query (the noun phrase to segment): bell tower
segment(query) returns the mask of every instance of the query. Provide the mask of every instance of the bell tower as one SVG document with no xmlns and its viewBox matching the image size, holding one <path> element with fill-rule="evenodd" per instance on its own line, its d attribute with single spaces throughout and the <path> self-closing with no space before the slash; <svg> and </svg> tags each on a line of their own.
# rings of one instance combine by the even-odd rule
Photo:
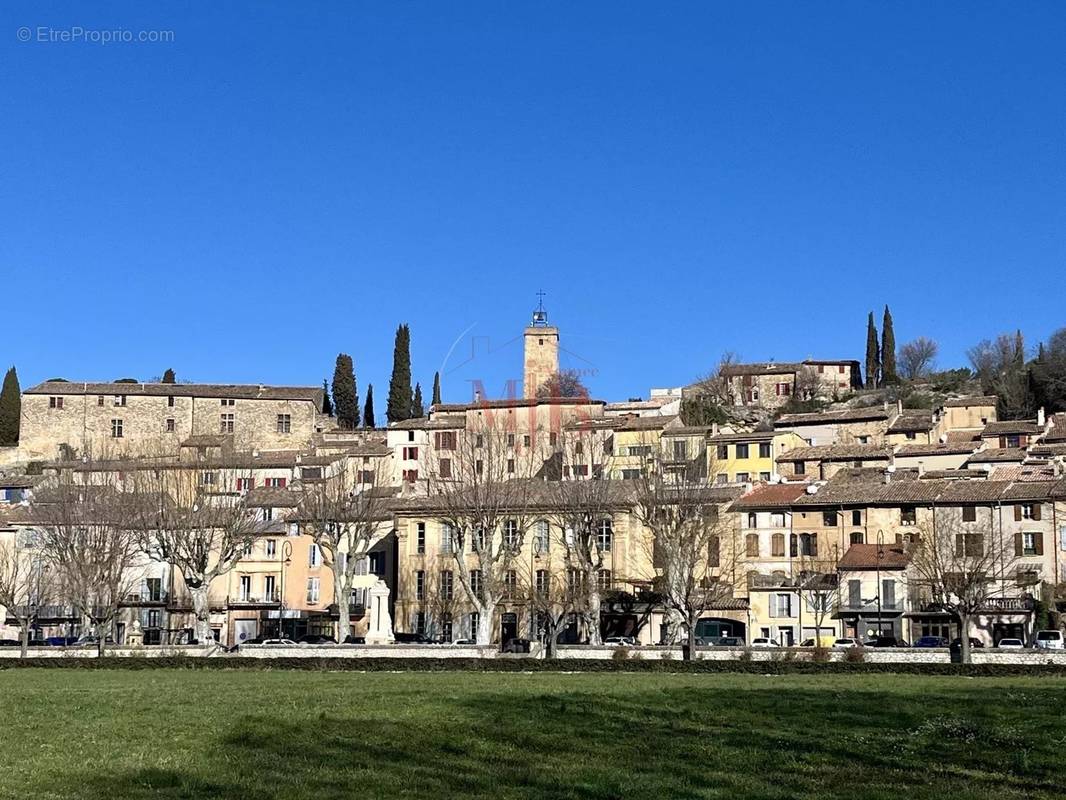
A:
<svg viewBox="0 0 1066 800">
<path fill-rule="evenodd" d="M 544 291 L 538 291 L 539 302 L 533 313 L 531 322 L 524 332 L 524 369 L 523 396 L 528 399 L 536 396 L 537 389 L 551 376 L 559 372 L 559 332 L 557 328 L 548 325 L 547 313 L 543 306 Z"/>
</svg>

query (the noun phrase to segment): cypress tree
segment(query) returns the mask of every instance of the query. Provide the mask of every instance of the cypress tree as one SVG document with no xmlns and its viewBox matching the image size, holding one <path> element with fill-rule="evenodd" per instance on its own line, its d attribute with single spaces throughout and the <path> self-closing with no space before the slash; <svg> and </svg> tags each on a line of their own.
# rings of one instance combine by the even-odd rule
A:
<svg viewBox="0 0 1066 800">
<path fill-rule="evenodd" d="M 870 311 L 868 319 L 868 326 L 866 352 L 866 389 L 872 389 L 877 388 L 880 368 L 880 353 L 877 330 L 874 321 L 873 311 Z"/>
<path fill-rule="evenodd" d="M 893 322 L 889 308 L 886 304 L 884 311 L 881 345 L 882 384 L 898 383 L 898 377 L 896 369 L 896 358 Z"/>
<path fill-rule="evenodd" d="M 413 394 L 410 415 L 411 413 L 411 418 L 418 418 L 425 415 L 424 404 L 420 384 L 416 383 L 415 389 Z"/>
<path fill-rule="evenodd" d="M 165 384 L 176 384 L 176 376 L 174 370 L 171 368 L 167 368 L 163 374 L 161 382 Z"/>
<path fill-rule="evenodd" d="M 359 418 L 358 397 L 356 389 L 353 360 L 348 354 L 340 353 L 337 357 L 332 387 L 333 403 L 339 427 L 346 429 L 353 429 L 359 426 Z"/>
<path fill-rule="evenodd" d="M 432 393 L 431 405 L 437 405 L 441 403 L 440 375 L 439 376 L 439 371 L 434 373 L 434 379 Z"/>
<path fill-rule="evenodd" d="M 333 406 L 330 397 L 327 379 L 323 379 L 323 388 L 324 396 L 321 410 L 324 415 L 333 416 Z"/>
<path fill-rule="evenodd" d="M 21 404 L 21 393 L 16 370 L 14 365 L 6 372 L 0 392 L 0 445 L 7 446 L 13 446 L 18 443 L 19 435 Z"/>
<path fill-rule="evenodd" d="M 375 421 L 373 401 L 373 388 L 372 384 L 368 384 L 368 388 L 363 415 L 363 425 L 367 428 L 372 428 L 376 427 Z"/>
<path fill-rule="evenodd" d="M 410 336 L 408 324 L 401 324 L 397 329 L 395 338 L 393 370 L 390 381 L 387 408 L 387 418 L 390 423 L 394 423 L 410 418 L 413 395 L 411 383 Z"/>
</svg>

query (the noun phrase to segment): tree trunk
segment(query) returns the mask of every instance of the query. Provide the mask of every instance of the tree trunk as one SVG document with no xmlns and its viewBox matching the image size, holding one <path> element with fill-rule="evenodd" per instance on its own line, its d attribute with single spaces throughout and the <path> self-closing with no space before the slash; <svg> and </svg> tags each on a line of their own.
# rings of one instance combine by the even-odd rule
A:
<svg viewBox="0 0 1066 800">
<path fill-rule="evenodd" d="M 100 622 L 94 625 L 94 630 L 97 637 L 97 657 L 103 657 L 105 654 L 107 630 L 105 622 Z"/>
<path fill-rule="evenodd" d="M 970 620 L 969 615 L 960 615 L 960 621 L 959 625 L 960 633 L 960 644 L 961 662 L 968 665 L 971 661 L 971 650 L 969 638 Z"/>
<path fill-rule="evenodd" d="M 350 606 L 352 576 L 348 574 L 347 564 L 342 565 L 339 558 L 333 557 L 332 566 L 334 578 L 334 599 L 338 612 L 338 618 L 336 636 L 338 643 L 343 643 L 351 636 Z"/>
<path fill-rule="evenodd" d="M 213 639 L 210 624 L 210 612 L 209 593 L 210 581 L 204 580 L 198 586 L 189 588 L 195 618 L 194 627 L 194 636 L 199 644 L 205 644 Z"/>
<path fill-rule="evenodd" d="M 479 645 L 491 645 L 493 637 L 493 614 L 494 604 L 490 602 L 491 598 L 486 597 L 484 603 L 477 607 L 478 615 L 478 624 L 476 632 L 476 643 Z"/>
<path fill-rule="evenodd" d="M 26 658 L 28 654 L 29 632 L 29 620 L 20 620 L 20 658 Z"/>
<path fill-rule="evenodd" d="M 602 645 L 603 641 L 601 629 L 601 600 L 599 591 L 595 590 L 590 590 L 588 598 L 588 609 L 585 614 L 589 643 L 591 645 Z"/>
<path fill-rule="evenodd" d="M 695 632 L 697 623 L 693 620 L 686 620 L 686 646 L 683 653 L 684 660 L 692 660 L 695 658 L 696 638 Z"/>
</svg>

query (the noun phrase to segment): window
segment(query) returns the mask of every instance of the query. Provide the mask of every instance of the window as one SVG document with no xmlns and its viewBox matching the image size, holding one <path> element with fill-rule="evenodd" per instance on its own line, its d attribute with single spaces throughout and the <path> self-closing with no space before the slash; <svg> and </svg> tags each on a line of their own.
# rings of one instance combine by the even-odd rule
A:
<svg viewBox="0 0 1066 800">
<path fill-rule="evenodd" d="M 97 405 L 102 408 L 105 404 L 105 396 L 103 395 L 99 395 L 97 399 Z"/>
<path fill-rule="evenodd" d="M 452 477 L 451 459 L 447 458 L 442 458 L 439 462 L 439 476 L 443 479 L 448 479 Z"/>
<path fill-rule="evenodd" d="M 512 457 L 512 459 L 508 459 L 507 464 L 507 470 L 508 474 L 513 474 L 515 471 L 515 461 Z"/>
<path fill-rule="evenodd" d="M 857 526 L 862 525 L 862 511 L 859 509 L 855 509 L 851 511 L 851 519 L 852 525 Z"/>
<path fill-rule="evenodd" d="M 515 445 L 515 434 L 509 432 L 506 439 L 507 447 L 513 449 Z"/>
<path fill-rule="evenodd" d="M 119 407 L 125 407 L 127 404 L 127 395 L 114 395 L 114 406 Z"/>
<path fill-rule="evenodd" d="M 650 455 L 651 451 L 651 445 L 634 445 L 628 447 L 627 452 L 629 456 L 645 457 Z"/>
<path fill-rule="evenodd" d="M 961 533 L 956 535 L 956 542 L 955 553 L 956 557 L 980 557 L 983 553 L 983 535 L 979 533 Z"/>
<path fill-rule="evenodd" d="M 169 396 L 168 397 L 168 401 L 167 403 L 168 407 L 174 407 L 175 405 L 175 398 L 173 395 Z"/>
<path fill-rule="evenodd" d="M 476 638 L 479 625 L 480 617 L 479 612 L 471 612 L 468 616 L 469 620 L 470 638 Z"/>
<path fill-rule="evenodd" d="M 862 606 L 861 597 L 861 580 L 848 580 L 848 608 L 858 608 Z"/>
<path fill-rule="evenodd" d="M 277 542 L 273 539 L 267 539 L 265 542 L 265 554 L 267 558 L 276 558 L 276 546 Z"/>
<path fill-rule="evenodd" d="M 479 449 L 484 446 L 484 438 L 483 434 L 477 434 L 475 438 L 475 447 Z"/>
<path fill-rule="evenodd" d="M 794 475 L 803 475 L 806 471 L 805 466 L 805 462 L 801 461 L 793 462 L 794 464 Z"/>
<path fill-rule="evenodd" d="M 1031 586 L 1040 582 L 1040 576 L 1039 569 L 1034 567 L 1030 568 L 1022 567 L 1017 570 L 1016 577 L 1016 582 L 1018 586 Z"/>
<path fill-rule="evenodd" d="M 771 478 L 771 472 L 760 472 L 759 477 L 760 481 L 769 482 Z"/>
<path fill-rule="evenodd" d="M 882 582 L 881 598 L 882 608 L 894 609 L 896 605 L 896 581 L 891 579 L 884 579 Z"/>
<path fill-rule="evenodd" d="M 174 418 L 167 418 L 166 421 L 165 428 L 166 432 L 171 433 L 176 432 L 176 422 Z"/>
<path fill-rule="evenodd" d="M 728 458 L 728 445 L 719 445 L 717 448 L 717 458 L 724 460 Z"/>
<path fill-rule="evenodd" d="M 234 413 L 223 413 L 220 417 L 220 433 L 225 434 L 230 434 L 234 433 L 235 417 Z"/>
<path fill-rule="evenodd" d="M 749 445 L 745 443 L 743 444 L 736 444 L 736 459 L 745 459 L 749 458 Z"/>
<path fill-rule="evenodd" d="M 770 617 L 792 617 L 792 595 L 787 593 L 779 593 L 770 595 Z"/>
<path fill-rule="evenodd" d="M 1017 435 L 1010 435 L 1005 438 L 1005 446 L 1008 448 L 1017 448 L 1021 446 L 1021 437 Z"/>
<path fill-rule="evenodd" d="M 530 435 L 523 435 L 523 446 L 527 448 L 531 446 L 531 439 Z"/>
<path fill-rule="evenodd" d="M 287 434 L 291 433 L 291 414 L 278 414 L 276 426 L 277 428 L 277 433 L 282 434 Z"/>
<path fill-rule="evenodd" d="M 264 581 L 264 599 L 267 601 L 274 601 L 279 600 L 276 589 L 276 579 L 274 575 L 266 575 Z"/>
<path fill-rule="evenodd" d="M 264 479 L 264 486 L 271 488 L 284 488 L 286 485 L 286 478 L 282 477 L 268 477 Z"/>
<path fill-rule="evenodd" d="M 747 483 L 750 476 L 748 472 L 738 472 L 735 478 L 735 482 L 740 483 Z"/>
<path fill-rule="evenodd" d="M 220 405 L 224 407 L 231 407 L 235 405 L 235 400 L 231 398 L 220 398 Z"/>
<path fill-rule="evenodd" d="M 426 630 L 426 613 L 422 611 L 418 611 L 413 615 L 412 624 L 415 633 L 424 635 Z"/>
<path fill-rule="evenodd" d="M 781 558 L 785 556 L 785 536 L 781 533 L 776 533 L 771 536 L 772 552 L 772 556 L 775 557 Z"/>
<path fill-rule="evenodd" d="M 823 526 L 828 527 L 836 527 L 838 524 L 838 515 L 836 511 L 825 511 L 823 514 Z"/>
<path fill-rule="evenodd" d="M 599 591 L 604 592 L 609 591 L 612 586 L 612 575 L 611 570 L 605 569 L 600 569 L 597 573 L 597 584 Z"/>
<path fill-rule="evenodd" d="M 452 526 L 447 523 L 442 523 L 440 529 L 440 544 L 439 549 L 441 554 L 450 554 L 454 552 L 455 544 L 455 532 Z"/>
<path fill-rule="evenodd" d="M 770 526 L 779 528 L 781 527 L 785 527 L 785 516 L 784 512 L 772 512 L 770 515 Z"/>
<path fill-rule="evenodd" d="M 484 467 L 483 460 L 479 459 L 475 461 L 475 474 L 479 475 L 483 474 Z"/>
<path fill-rule="evenodd" d="M 246 602 L 250 599 L 251 593 L 251 577 L 247 575 L 241 575 L 239 578 L 239 601 Z"/>
<path fill-rule="evenodd" d="M 423 555 L 426 551 L 426 522 L 417 522 L 416 545 L 416 552 Z"/>
<path fill-rule="evenodd" d="M 721 485 L 728 484 L 728 475 L 725 473 L 719 473 L 716 477 L 716 483 Z"/>
<path fill-rule="evenodd" d="M 748 512 L 745 518 L 745 528 L 753 529 L 758 527 L 757 516 L 757 512 Z"/>
<path fill-rule="evenodd" d="M 504 546 L 510 550 L 517 550 L 520 544 L 520 536 L 518 524 L 516 520 L 510 519 L 504 522 L 503 531 Z"/>
<path fill-rule="evenodd" d="M 49 408 L 58 410 L 62 410 L 64 406 L 64 398 L 62 397 L 53 396 L 49 398 Z"/>
<path fill-rule="evenodd" d="M 444 431 L 435 433 L 435 444 L 438 449 L 447 450 L 456 450 L 457 437 L 455 431 Z"/>
<path fill-rule="evenodd" d="M 849 538 L 850 544 L 864 544 L 864 533 L 861 531 L 852 531 Z"/>
<path fill-rule="evenodd" d="M 307 579 L 307 587 L 306 602 L 310 605 L 316 605 L 319 603 L 320 591 L 320 579 L 316 577 L 312 577 Z"/>
<path fill-rule="evenodd" d="M 123 438 L 123 419 L 111 419 L 111 438 Z"/>
<path fill-rule="evenodd" d="M 450 612 L 442 612 L 441 619 L 441 637 L 446 642 L 451 642 L 453 638 L 453 626 L 452 617 Z"/>
<path fill-rule="evenodd" d="M 450 570 L 442 570 L 440 573 L 440 599 L 448 601 L 453 599 L 453 572 Z"/>
<path fill-rule="evenodd" d="M 475 569 L 470 571 L 470 588 L 473 594 L 477 597 L 481 597 L 482 591 L 482 573 L 480 569 Z"/>
<path fill-rule="evenodd" d="M 817 535 L 813 533 L 804 533 L 800 534 L 792 534 L 790 542 L 790 556 L 794 558 L 801 556 L 806 556 L 815 557 L 818 555 L 817 548 Z"/>
<path fill-rule="evenodd" d="M 321 557 L 320 547 L 316 544 L 311 544 L 308 553 L 308 563 L 309 567 L 316 567 L 320 564 Z"/>
<path fill-rule="evenodd" d="M 1017 518 L 1017 510 L 1020 509 L 1021 515 L 1021 519 L 1039 521 L 1041 518 L 1041 504 L 1024 504 L 1020 506 L 1016 506 L 1016 520 Z"/>
<path fill-rule="evenodd" d="M 251 558 L 253 551 L 254 543 L 250 541 L 246 541 L 243 546 L 242 553 L 242 557 L 247 558 Z"/>
<path fill-rule="evenodd" d="M 1021 533 L 1022 545 L 1020 555 L 1029 556 L 1042 555 L 1042 536 L 1040 533 L 1028 532 Z"/>
<path fill-rule="evenodd" d="M 471 539 L 471 547 L 474 552 L 482 552 L 486 550 L 487 546 L 487 540 L 483 526 L 477 525 L 474 529 Z"/>
<path fill-rule="evenodd" d="M 535 591 L 540 595 L 544 596 L 548 594 L 550 585 L 549 571 L 542 569 L 538 569 L 535 574 Z"/>
<path fill-rule="evenodd" d="M 916 507 L 906 507 L 900 509 L 900 524 L 906 526 L 912 526 L 916 524 Z"/>
<path fill-rule="evenodd" d="M 534 530 L 534 552 L 538 555 L 542 555 L 548 553 L 550 548 L 550 532 L 549 523 L 544 520 L 540 520 L 535 523 Z"/>
<path fill-rule="evenodd" d="M 599 521 L 597 528 L 597 546 L 602 551 L 611 551 L 613 542 L 613 531 L 612 520 L 608 518 L 604 518 Z"/>
<path fill-rule="evenodd" d="M 405 446 L 402 451 L 403 460 L 418 460 L 418 446 Z"/>
<path fill-rule="evenodd" d="M 759 557 L 759 538 L 758 534 L 747 534 L 745 537 L 745 555 L 748 557 Z"/>
<path fill-rule="evenodd" d="M 415 434 L 414 430 L 410 430 L 407 435 L 408 437 L 408 441 L 411 442 L 415 441 Z"/>
<path fill-rule="evenodd" d="M 912 431 L 908 431 L 905 435 L 905 438 L 909 440 L 915 440 L 917 437 L 916 432 Z"/>
<path fill-rule="evenodd" d="M 408 483 L 414 483 L 418 481 L 418 469 L 406 469 L 402 471 L 402 481 Z"/>
<path fill-rule="evenodd" d="M 246 491 L 254 487 L 254 478 L 244 477 L 240 477 L 236 479 L 236 485 L 237 491 L 242 492 Z"/>
<path fill-rule="evenodd" d="M 962 509 L 962 520 L 965 522 L 972 522 L 976 521 L 976 506 L 964 506 Z"/>
<path fill-rule="evenodd" d="M 200 483 L 204 486 L 212 486 L 217 485 L 218 473 L 211 471 L 205 471 L 201 473 L 201 478 Z"/>
<path fill-rule="evenodd" d="M 767 442 L 763 442 L 758 444 L 759 450 L 759 458 L 770 458 L 772 454 L 771 449 L 771 443 Z"/>
<path fill-rule="evenodd" d="M 503 590 L 504 598 L 510 599 L 515 595 L 517 587 L 517 571 L 512 569 L 504 572 Z"/>
</svg>

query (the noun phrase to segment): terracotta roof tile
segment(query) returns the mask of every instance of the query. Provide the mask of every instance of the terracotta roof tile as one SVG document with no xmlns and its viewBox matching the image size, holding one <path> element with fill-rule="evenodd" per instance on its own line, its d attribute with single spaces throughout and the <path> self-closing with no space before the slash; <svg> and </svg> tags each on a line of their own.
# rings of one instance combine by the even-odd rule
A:
<svg viewBox="0 0 1066 800">
<path fill-rule="evenodd" d="M 905 569 L 911 561 L 911 555 L 906 549 L 898 545 L 856 544 L 852 544 L 841 558 L 838 564 L 838 569 L 842 571 L 851 570 L 890 569 Z"/>
</svg>

